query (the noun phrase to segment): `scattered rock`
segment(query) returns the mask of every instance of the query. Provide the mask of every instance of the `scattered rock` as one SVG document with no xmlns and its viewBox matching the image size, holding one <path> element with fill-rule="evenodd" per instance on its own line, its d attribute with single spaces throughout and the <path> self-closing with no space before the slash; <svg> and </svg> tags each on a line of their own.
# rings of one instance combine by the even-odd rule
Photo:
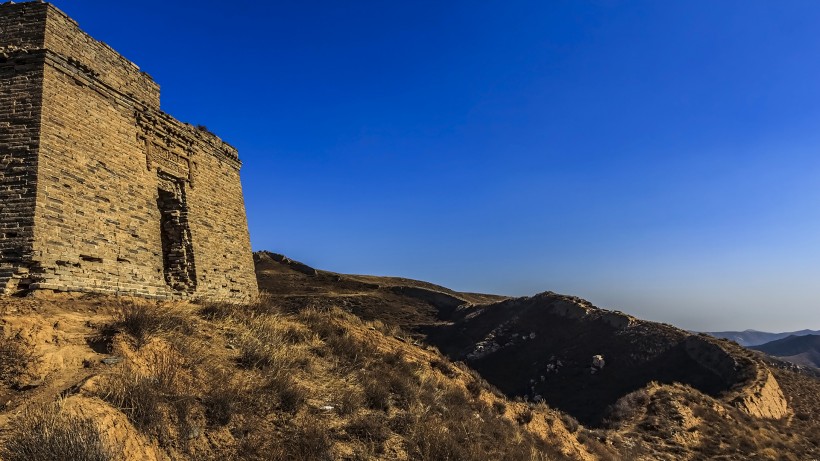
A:
<svg viewBox="0 0 820 461">
<path fill-rule="evenodd" d="M 189 428 L 187 435 L 188 440 L 198 438 L 201 434 L 201 428 L 200 428 L 196 426 L 193 426 Z"/>
<path fill-rule="evenodd" d="M 122 362 L 123 358 L 119 356 L 113 356 L 102 359 L 101 362 L 106 365 L 114 365 Z"/>
</svg>

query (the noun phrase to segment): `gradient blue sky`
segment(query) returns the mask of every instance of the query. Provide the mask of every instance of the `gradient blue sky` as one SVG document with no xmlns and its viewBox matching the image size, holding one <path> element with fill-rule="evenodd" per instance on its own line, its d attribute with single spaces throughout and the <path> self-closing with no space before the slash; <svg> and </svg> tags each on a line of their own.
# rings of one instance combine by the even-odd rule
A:
<svg viewBox="0 0 820 461">
<path fill-rule="evenodd" d="M 308 1 L 131 1 L 67 0 L 55 2 L 87 31 L 137 63 L 162 86 L 162 108 L 181 120 L 205 125 L 238 148 L 245 165 L 242 172 L 253 248 L 273 250 L 327 270 L 419 278 L 461 290 L 523 295 L 549 290 L 581 296 L 601 306 L 698 330 L 740 329 L 785 330 L 820 327 L 820 2 L 814 1 Z"/>
</svg>

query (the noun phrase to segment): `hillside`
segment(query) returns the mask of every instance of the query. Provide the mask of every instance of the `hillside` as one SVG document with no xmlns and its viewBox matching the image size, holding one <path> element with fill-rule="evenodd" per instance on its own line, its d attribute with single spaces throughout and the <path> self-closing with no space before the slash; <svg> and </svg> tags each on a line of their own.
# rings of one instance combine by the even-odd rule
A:
<svg viewBox="0 0 820 461">
<path fill-rule="evenodd" d="M 456 292 L 427 283 L 387 277 L 351 276 L 321 271 L 268 252 L 255 257 L 260 285 L 269 293 L 251 305 L 164 303 L 91 296 L 0 298 L 0 457 L 3 461 L 74 460 L 497 460 L 633 460 L 740 459 L 799 460 L 820 457 L 818 394 L 820 380 L 789 366 L 761 361 L 757 356 L 732 344 L 594 308 L 580 299 L 551 294 L 519 299 Z M 520 386 L 521 378 L 535 377 L 535 389 L 546 401 L 536 402 L 530 386 Z M 555 367 L 544 381 L 532 371 L 544 363 Z M 591 373 L 591 352 L 602 355 L 606 364 Z M 496 342 L 500 348 L 478 357 L 472 351 Z M 504 375 L 500 364 L 512 360 Z M 688 373 L 673 372 L 684 365 Z"/>
<path fill-rule="evenodd" d="M 785 338 L 759 345 L 750 347 L 751 348 L 796 364 L 811 367 L 820 368 L 820 335 L 808 335 L 800 336 L 792 335 Z"/>
<path fill-rule="evenodd" d="M 461 310 L 462 315 L 450 325 L 437 327 L 431 332 L 431 341 L 454 360 L 463 360 L 507 394 L 537 401 L 543 399 L 549 404 L 570 413 L 585 424 L 599 426 L 607 416 L 608 408 L 620 398 L 653 382 L 686 384 L 705 394 L 738 404 L 751 414 L 774 418 L 784 417 L 787 411 L 779 388 L 763 365 L 742 348 L 702 335 L 693 335 L 672 326 L 643 321 L 621 313 L 601 310 L 581 299 L 549 293 Z"/>
<path fill-rule="evenodd" d="M 765 332 L 754 330 L 734 331 L 708 332 L 709 335 L 719 338 L 728 339 L 736 342 L 742 346 L 746 347 L 759 345 L 785 338 L 789 336 L 820 335 L 820 330 L 811 330 L 806 329 L 798 331 L 775 333 Z"/>
<path fill-rule="evenodd" d="M 713 431 L 733 433 L 731 446 L 747 439 L 749 446 L 756 446 L 766 439 L 758 428 L 760 424 L 773 430 L 771 443 L 784 443 L 777 431 L 789 431 L 792 412 L 772 371 L 754 354 L 729 342 L 691 333 L 666 325 L 643 321 L 620 313 L 599 309 L 578 298 L 547 293 L 529 298 L 513 299 L 467 299 L 468 294 L 449 291 L 440 297 L 434 285 L 404 280 L 410 286 L 422 286 L 431 291 L 418 292 L 405 290 L 395 282 L 402 279 L 367 276 L 368 286 L 358 286 L 359 291 L 343 293 L 336 287 L 362 277 L 318 272 L 314 275 L 289 273 L 314 294 L 300 299 L 307 304 L 337 303 L 353 313 L 410 331 L 418 343 L 435 345 L 452 360 L 463 361 L 509 397 L 530 402 L 542 399 L 547 405 L 563 410 L 598 431 L 606 429 L 610 447 L 617 444 L 612 438 L 630 424 L 623 421 L 624 408 L 637 405 L 646 411 L 644 396 L 662 396 L 673 409 L 678 405 L 691 409 L 699 407 L 692 399 L 709 406 L 699 421 Z M 271 265 L 269 255 L 259 253 L 257 257 L 260 287 L 277 292 L 285 279 L 275 274 L 283 269 Z M 802 446 L 797 452 L 818 453 L 812 432 L 801 432 L 788 437 L 800 440 L 789 442 Z M 679 454 L 668 459 L 680 459 L 680 453 L 707 449 L 707 440 L 697 439 L 704 445 L 694 448 L 671 444 Z M 593 374 L 591 369 L 594 355 L 602 355 L 605 365 Z M 715 425 L 710 419 L 716 408 L 725 408 L 719 412 L 725 424 Z M 654 422 L 683 415 L 658 417 L 648 410 L 644 415 Z M 729 423 L 732 414 L 743 420 L 743 424 Z M 745 435 L 736 431 L 753 420 Z M 409 299 L 394 296 L 398 293 L 416 295 Z M 699 433 L 695 425 L 681 431 Z M 664 459 L 659 452 L 648 459 Z M 407 316 L 410 305 L 417 315 Z M 810 399 L 801 406 L 815 406 Z M 799 370 L 782 371 L 801 375 Z M 643 428 L 635 434 L 647 435 Z"/>
<path fill-rule="evenodd" d="M 88 460 L 353 460 L 376 459 L 424 460 L 461 459 L 545 460 L 594 459 L 589 450 L 602 449 L 596 440 L 587 441 L 589 451 L 562 422 L 563 415 L 550 409 L 509 401 L 469 370 L 450 362 L 434 350 L 414 345 L 399 331 L 377 322 L 366 322 L 337 308 L 287 309 L 266 300 L 245 306 L 211 304 L 161 303 L 86 296 L 76 299 L 0 299 L 2 384 L 0 388 L 0 457 L 3 461 Z"/>
</svg>

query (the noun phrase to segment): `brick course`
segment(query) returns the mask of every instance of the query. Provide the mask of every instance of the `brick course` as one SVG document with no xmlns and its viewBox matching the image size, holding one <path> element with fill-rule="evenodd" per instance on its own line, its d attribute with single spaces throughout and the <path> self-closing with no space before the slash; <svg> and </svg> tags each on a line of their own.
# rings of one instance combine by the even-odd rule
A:
<svg viewBox="0 0 820 461">
<path fill-rule="evenodd" d="M 257 290 L 239 172 L 241 164 L 235 149 L 212 134 L 180 122 L 159 110 L 159 88 L 150 77 L 109 47 L 84 33 L 71 18 L 47 3 L 0 4 L 0 201 L 0 292 L 11 293 L 30 290 L 76 291 L 136 295 L 159 298 L 249 299 Z"/>
</svg>

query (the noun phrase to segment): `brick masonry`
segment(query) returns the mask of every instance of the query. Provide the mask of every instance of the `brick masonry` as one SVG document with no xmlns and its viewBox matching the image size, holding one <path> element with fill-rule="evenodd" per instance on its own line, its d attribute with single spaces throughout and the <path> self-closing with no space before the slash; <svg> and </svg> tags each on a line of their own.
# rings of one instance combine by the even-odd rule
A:
<svg viewBox="0 0 820 461">
<path fill-rule="evenodd" d="M 241 165 L 236 150 L 212 134 L 176 120 L 159 109 L 159 86 L 136 66 L 107 46 L 84 33 L 73 20 L 49 3 L 0 4 L 0 293 L 11 294 L 36 290 L 72 291 L 135 295 L 158 298 L 225 299 L 245 300 L 257 294 L 257 289 L 239 172 Z"/>
</svg>

